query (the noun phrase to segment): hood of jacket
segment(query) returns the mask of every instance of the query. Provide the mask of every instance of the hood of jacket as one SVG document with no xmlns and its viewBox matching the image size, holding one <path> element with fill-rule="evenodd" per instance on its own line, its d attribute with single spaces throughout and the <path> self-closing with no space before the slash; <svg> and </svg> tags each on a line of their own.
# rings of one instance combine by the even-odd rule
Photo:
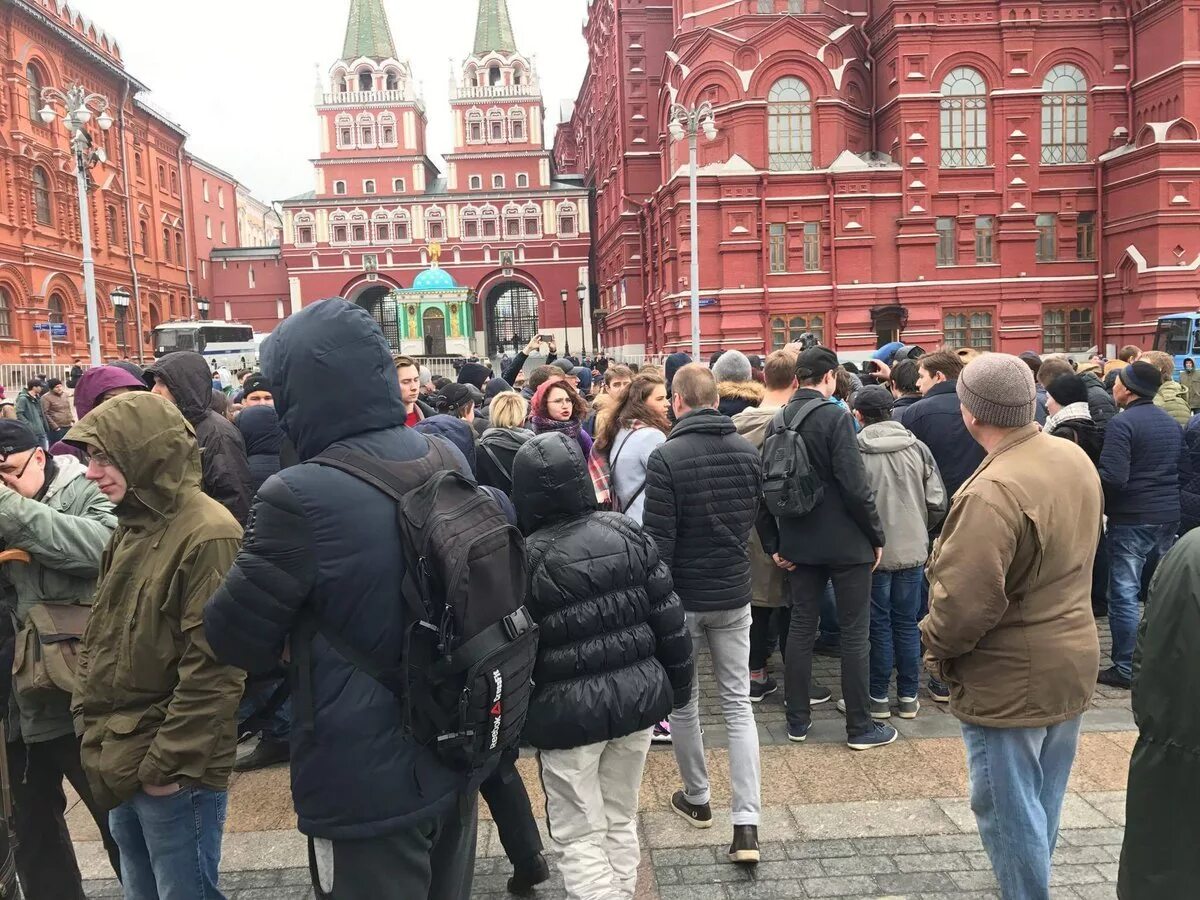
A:
<svg viewBox="0 0 1200 900">
<path fill-rule="evenodd" d="M 414 426 L 414 430 L 426 435 L 441 437 L 448 441 L 462 453 L 468 463 L 472 476 L 476 471 L 476 452 L 473 432 L 471 427 L 466 421 L 447 414 L 438 414 L 420 421 Z"/>
<path fill-rule="evenodd" d="M 42 498 L 42 502 L 49 504 L 53 497 L 59 493 L 77 478 L 84 477 L 86 473 L 86 467 L 76 456 L 56 455 L 54 459 L 55 471 L 50 484 Z"/>
<path fill-rule="evenodd" d="M 237 416 L 236 425 L 242 436 L 246 446 L 247 456 L 262 455 L 276 455 L 280 453 L 285 436 L 279 424 L 277 411 L 269 405 L 247 407 Z"/>
<path fill-rule="evenodd" d="M 96 407 L 98 399 L 105 393 L 114 389 L 125 387 L 143 391 L 147 390 L 145 383 L 124 369 L 114 365 L 107 365 L 88 369 L 80 377 L 75 387 L 73 399 L 77 417 L 81 419 Z"/>
<path fill-rule="evenodd" d="M 674 376 L 680 368 L 691 363 L 692 359 L 687 353 L 679 352 L 668 355 L 664 363 L 664 370 L 666 383 L 668 392 L 670 392 Z"/>
<path fill-rule="evenodd" d="M 391 354 L 377 321 L 363 308 L 339 298 L 329 298 L 306 307 L 279 324 L 263 344 L 260 358 L 264 376 L 276 389 L 273 396 L 283 431 L 291 438 L 302 461 L 313 458 L 333 444 L 357 434 L 401 426 L 407 416 Z M 348 387 L 354 388 L 351 402 L 346 402 Z"/>
<path fill-rule="evenodd" d="M 489 401 L 499 394 L 513 390 L 512 386 L 502 378 L 497 376 L 489 380 L 484 388 L 484 397 Z"/>
<path fill-rule="evenodd" d="M 199 449 L 192 427 L 175 406 L 160 396 L 139 392 L 119 396 L 99 407 L 70 429 L 66 437 L 67 442 L 97 448 L 111 459 L 127 481 L 126 495 L 116 508 L 119 522 L 125 526 L 148 529 L 166 521 L 201 489 L 201 466 Z"/>
<path fill-rule="evenodd" d="M 858 433 L 857 440 L 862 453 L 892 453 L 912 446 L 917 443 L 917 439 L 902 423 L 891 420 L 867 426 Z"/>
<path fill-rule="evenodd" d="M 486 444 L 492 447 L 511 450 L 515 453 L 526 442 L 535 436 L 531 430 L 524 428 L 508 428 L 490 427 L 486 428 L 480 438 L 480 444 Z"/>
<path fill-rule="evenodd" d="M 736 433 L 736 429 L 733 420 L 714 409 L 705 408 L 691 411 L 678 420 L 667 439 L 669 440 L 688 434 L 715 434 L 719 435 Z"/>
<path fill-rule="evenodd" d="M 1179 399 L 1186 401 L 1186 396 L 1187 390 L 1185 386 L 1175 381 L 1167 381 L 1162 383 L 1157 393 L 1160 396 L 1165 400 L 1171 401 Z"/>
<path fill-rule="evenodd" d="M 558 432 L 548 432 L 534 437 L 519 450 L 514 460 L 512 497 L 517 510 L 519 527 L 526 536 L 556 521 L 585 514 L 597 509 L 596 493 L 583 454 L 578 442 Z"/>
<path fill-rule="evenodd" d="M 146 370 L 147 376 L 153 381 L 162 381 L 170 391 L 178 407 L 188 422 L 196 425 L 209 412 L 213 390 L 213 373 L 201 354 L 191 351 L 180 351 L 167 354 Z"/>
<path fill-rule="evenodd" d="M 757 448 L 761 449 L 765 439 L 767 429 L 775 416 L 783 407 L 777 406 L 753 406 L 747 408 L 732 418 L 736 431 Z"/>
<path fill-rule="evenodd" d="M 720 399 L 735 399 L 748 401 L 751 405 L 756 406 L 760 404 L 766 392 L 765 386 L 755 381 L 748 381 L 744 382 L 719 382 L 717 386 Z"/>
</svg>

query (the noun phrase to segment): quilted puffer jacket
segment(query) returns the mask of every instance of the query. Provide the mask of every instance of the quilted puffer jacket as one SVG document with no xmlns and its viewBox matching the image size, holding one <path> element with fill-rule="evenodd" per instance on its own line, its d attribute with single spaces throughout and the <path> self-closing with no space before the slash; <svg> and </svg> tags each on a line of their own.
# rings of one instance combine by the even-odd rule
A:
<svg viewBox="0 0 1200 900">
<path fill-rule="evenodd" d="M 1179 463 L 1182 514 L 1180 532 L 1182 534 L 1200 526 L 1200 417 L 1194 419 L 1184 431 L 1183 445 Z"/>
<path fill-rule="evenodd" d="M 691 696 L 692 650 L 681 603 L 673 591 L 670 573 L 660 561 L 655 544 L 633 521 L 618 513 L 598 511 L 594 488 L 578 443 L 556 432 L 531 438 L 517 453 L 513 470 L 513 494 L 521 529 L 527 536 L 530 580 L 526 606 L 540 627 L 537 664 L 524 739 L 538 749 L 567 749 L 622 737 L 652 726 Z"/>
<path fill-rule="evenodd" d="M 1105 511 L 1110 523 L 1136 525 L 1172 524 L 1181 521 L 1179 458 L 1183 447 L 1183 430 L 1171 416 L 1147 399 L 1139 399 L 1131 404 L 1108 424 L 1099 464 L 1099 471 L 1105 494 Z"/>
<path fill-rule="evenodd" d="M 761 491 L 761 458 L 754 446 L 737 432 L 733 421 L 713 408 L 690 411 L 677 422 L 665 443 L 653 451 L 647 464 L 643 526 L 657 544 L 663 561 L 669 566 L 677 590 L 687 610 L 702 612 L 740 608 L 751 601 L 751 572 L 748 540 L 757 516 Z"/>
</svg>

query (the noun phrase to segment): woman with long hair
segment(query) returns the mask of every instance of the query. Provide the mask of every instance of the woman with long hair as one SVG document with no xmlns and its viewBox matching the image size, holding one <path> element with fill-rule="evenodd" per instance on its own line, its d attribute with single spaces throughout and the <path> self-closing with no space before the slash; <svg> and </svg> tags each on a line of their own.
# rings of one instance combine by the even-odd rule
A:
<svg viewBox="0 0 1200 900">
<path fill-rule="evenodd" d="M 647 461 L 655 448 L 664 443 L 671 428 L 667 413 L 669 407 L 665 380 L 661 375 L 640 373 L 617 398 L 614 404 L 601 415 L 598 421 L 594 452 L 607 462 L 613 507 L 640 524 L 642 520 Z"/>
<path fill-rule="evenodd" d="M 582 422 L 587 413 L 587 405 L 574 387 L 567 380 L 552 380 L 544 383 L 538 388 L 532 399 L 530 420 L 533 432 L 539 434 L 555 431 L 563 433 L 578 442 L 585 458 L 589 457 L 593 442 L 591 437 L 582 427 Z"/>
</svg>

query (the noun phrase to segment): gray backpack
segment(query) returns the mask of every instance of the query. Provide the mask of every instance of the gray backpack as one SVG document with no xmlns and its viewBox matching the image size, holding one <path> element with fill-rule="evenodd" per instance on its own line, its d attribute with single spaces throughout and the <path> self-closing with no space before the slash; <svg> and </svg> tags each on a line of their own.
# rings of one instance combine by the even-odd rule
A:
<svg viewBox="0 0 1200 900">
<path fill-rule="evenodd" d="M 768 428 L 762 449 L 764 502 L 771 514 L 778 518 L 797 518 L 808 514 L 820 504 L 824 495 L 824 483 L 812 465 L 807 447 L 800 433 L 800 426 L 816 410 L 828 402 L 822 399 L 814 399 L 800 407 L 790 404 L 776 414 Z"/>
</svg>

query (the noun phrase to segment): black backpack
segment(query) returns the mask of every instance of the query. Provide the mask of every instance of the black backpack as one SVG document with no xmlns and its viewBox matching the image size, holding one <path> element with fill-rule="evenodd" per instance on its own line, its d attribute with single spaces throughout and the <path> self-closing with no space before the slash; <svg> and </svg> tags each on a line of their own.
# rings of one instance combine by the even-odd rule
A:
<svg viewBox="0 0 1200 900">
<path fill-rule="evenodd" d="M 417 742 L 434 750 L 444 765 L 478 781 L 504 750 L 517 746 L 526 717 L 536 656 L 538 628 L 523 605 L 529 581 L 524 540 L 519 530 L 508 523 L 494 498 L 458 470 L 452 449 L 442 439 L 426 437 L 431 448 L 424 458 L 402 462 L 384 461 L 343 449 L 309 461 L 343 471 L 378 489 L 395 501 L 406 569 L 399 599 L 409 616 L 403 660 L 374 660 L 319 623 L 314 627 L 340 655 L 389 689 L 402 704 L 406 729 Z"/>
<path fill-rule="evenodd" d="M 808 514 L 820 504 L 824 495 L 824 483 L 812 465 L 807 447 L 800 433 L 800 426 L 817 409 L 824 405 L 827 401 L 815 399 L 799 407 L 790 404 L 775 415 L 767 431 L 762 448 L 764 502 L 770 513 L 778 518 L 797 518 Z"/>
</svg>

